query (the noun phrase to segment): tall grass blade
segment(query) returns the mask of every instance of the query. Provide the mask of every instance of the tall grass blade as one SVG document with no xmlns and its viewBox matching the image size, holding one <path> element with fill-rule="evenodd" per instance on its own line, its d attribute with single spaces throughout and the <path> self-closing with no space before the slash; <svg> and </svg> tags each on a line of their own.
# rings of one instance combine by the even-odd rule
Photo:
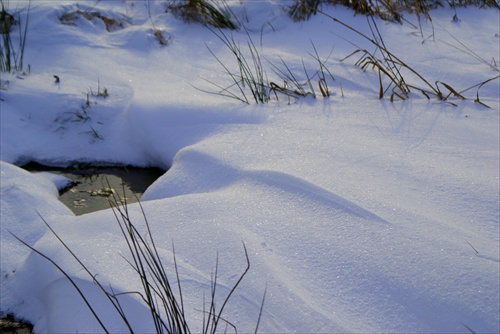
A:
<svg viewBox="0 0 500 334">
<path fill-rule="evenodd" d="M 39 255 L 48 261 L 58 269 L 68 280 L 73 286 L 78 293 L 93 315 L 105 333 L 109 333 L 106 327 L 101 320 L 94 310 L 90 303 L 85 296 L 85 295 L 81 290 L 76 283 L 66 271 L 59 266 L 56 262 L 21 239 L 9 231 L 10 234 L 21 243 L 32 251 Z"/>
<path fill-rule="evenodd" d="M 29 16 L 31 4 L 31 0 L 28 1 L 24 24 L 23 26 L 21 18 L 21 14 L 19 14 L 19 19 L 17 23 L 19 36 L 19 41 L 17 47 L 14 46 L 11 34 L 12 32 L 12 27 L 14 19 L 7 11 L 8 10 L 4 0 L 0 0 L 0 32 L 2 36 L 2 42 L 0 45 L 0 72 L 23 72 L 23 66 L 24 54 L 26 45 L 29 20 Z"/>
<path fill-rule="evenodd" d="M 245 29 L 247 36 L 247 41 L 246 45 L 249 53 L 249 59 L 244 55 L 239 45 L 232 36 L 228 36 L 219 28 L 217 32 L 209 27 L 207 28 L 219 38 L 235 58 L 238 70 L 238 74 L 231 71 L 226 64 L 221 61 L 207 45 L 208 50 L 230 77 L 234 84 L 225 88 L 215 84 L 215 86 L 221 89 L 219 92 L 210 92 L 219 95 L 234 98 L 249 104 L 249 98 L 247 98 L 247 93 L 252 95 L 255 103 L 264 103 L 268 102 L 270 98 L 269 87 L 259 53 L 247 30 Z M 230 88 L 236 86 L 241 97 L 234 93 L 229 91 Z"/>
</svg>

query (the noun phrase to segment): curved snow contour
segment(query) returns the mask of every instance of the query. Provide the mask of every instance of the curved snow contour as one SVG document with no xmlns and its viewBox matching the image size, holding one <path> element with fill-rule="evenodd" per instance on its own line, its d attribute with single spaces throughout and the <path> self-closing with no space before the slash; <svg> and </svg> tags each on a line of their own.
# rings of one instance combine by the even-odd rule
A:
<svg viewBox="0 0 500 334">
<path fill-rule="evenodd" d="M 342 315 L 347 291 L 352 289 L 350 280 L 342 281 L 340 273 L 347 271 L 357 276 L 367 272 L 369 258 L 365 256 L 367 235 L 383 241 L 383 234 L 392 227 L 386 220 L 346 199 L 300 178 L 281 172 L 266 170 L 240 170 L 208 154 L 190 149 L 184 149 L 178 154 L 170 171 L 151 186 L 143 197 L 143 204 L 147 212 L 152 212 L 151 220 L 165 228 L 158 235 L 170 235 L 179 240 L 187 247 L 197 247 L 201 253 L 211 254 L 215 249 L 221 254 L 236 240 L 243 240 L 255 254 L 251 257 L 253 273 L 257 278 L 251 289 L 237 294 L 253 298 L 254 303 L 266 283 L 262 278 L 266 279 L 270 293 L 281 297 L 270 297 L 266 302 L 265 318 L 269 327 L 276 322 L 282 322 L 280 329 L 310 328 L 314 331 L 349 331 L 353 326 L 340 320 L 333 315 L 338 314 L 340 319 L 347 319 L 348 315 Z M 284 299 L 291 303 L 287 308 L 296 314 L 291 317 L 280 312 Z M 229 264 L 225 263 L 228 268 L 237 268 L 241 264 L 235 259 Z M 157 220 L 170 215 L 177 218 L 175 222 Z M 196 266 L 204 266 L 201 260 Z M 230 253 L 238 251 L 234 248 Z"/>
<path fill-rule="evenodd" d="M 256 301 L 267 283 L 268 291 L 262 325 L 263 330 L 279 319 L 280 331 L 292 331 L 298 328 L 316 332 L 433 332 L 462 332 L 465 328 L 462 323 L 480 330 L 496 329 L 494 315 L 498 305 L 497 262 L 473 256 L 466 243 L 449 234 L 421 234 L 418 226 L 399 224 L 395 214 L 390 222 L 347 199 L 307 181 L 283 172 L 264 170 L 242 170 L 208 154 L 189 148 L 180 151 L 175 157 L 171 170 L 155 182 L 144 195 L 144 208 L 156 230 L 155 235 L 164 235 L 183 242 L 181 246 L 176 246 L 177 255 L 201 271 L 208 272 L 216 250 L 226 268 L 240 268 L 242 259 L 234 256 L 239 253 L 242 239 L 251 252 L 252 269 L 246 287 L 237 293 Z M 192 249 L 196 249 L 197 258 L 192 257 Z"/>
<path fill-rule="evenodd" d="M 227 164 L 205 153 L 188 149 L 179 152 L 179 159 L 182 159 L 182 171 L 175 163 L 169 172 L 162 177 L 170 183 L 166 187 L 163 183 L 153 184 L 142 197 L 143 201 L 195 193 L 204 193 L 227 187 L 236 182 L 246 182 L 260 184 L 266 187 L 271 188 L 278 192 L 287 192 L 290 196 L 301 197 L 334 208 L 364 219 L 388 223 L 383 218 L 332 192 L 317 186 L 307 181 L 286 173 L 269 170 L 241 170 Z"/>
</svg>

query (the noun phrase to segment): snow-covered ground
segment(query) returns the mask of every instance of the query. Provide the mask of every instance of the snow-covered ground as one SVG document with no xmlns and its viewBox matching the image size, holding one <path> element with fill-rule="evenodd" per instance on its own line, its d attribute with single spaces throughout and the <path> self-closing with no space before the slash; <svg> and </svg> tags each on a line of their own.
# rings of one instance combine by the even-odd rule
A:
<svg viewBox="0 0 500 334">
<path fill-rule="evenodd" d="M 304 22 L 294 23 L 283 10 L 281 0 L 228 2 L 243 21 L 262 58 L 270 81 L 278 82 L 270 63 L 281 67 L 281 58 L 300 80 L 306 81 L 302 63 L 311 74 L 318 69 L 312 42 L 328 66 L 336 81 L 328 83 L 333 96 L 288 100 L 283 96 L 263 105 L 248 105 L 195 89 L 216 90 L 207 80 L 226 86 L 232 82 L 208 49 L 236 73 L 237 67 L 229 51 L 213 33 L 198 23 L 186 24 L 163 10 L 163 2 L 101 1 L 93 9 L 124 22 L 124 28 L 108 32 L 101 20 L 76 19 L 73 25 L 63 25 L 58 18 L 67 12 L 90 7 L 89 1 L 32 1 L 24 64 L 30 64 L 29 76 L 2 73 L 1 108 L 1 311 L 31 321 L 39 333 L 97 332 L 102 330 L 68 282 L 54 266 L 16 241 L 9 231 L 52 258 L 69 273 L 89 296 L 113 333 L 127 331 L 88 276 L 42 223 L 39 213 L 102 282 L 117 291 L 140 291 L 140 281 L 122 256 L 129 253 L 110 209 L 77 217 L 56 198 L 64 181 L 46 174 L 31 174 L 16 166 L 32 161 L 53 165 L 90 162 L 169 168 L 144 194 L 142 203 L 165 265 L 173 273 L 173 243 L 192 332 L 200 331 L 204 296 L 210 295 L 211 276 L 218 255 L 219 302 L 238 278 L 246 264 L 242 241 L 248 249 L 251 268 L 227 306 L 224 316 L 242 332 L 254 331 L 263 295 L 267 291 L 259 332 L 331 333 L 336 332 L 470 332 L 499 332 L 500 268 L 499 190 L 500 110 L 498 78 L 480 88 L 480 99 L 492 109 L 473 102 L 477 88 L 463 93 L 469 100 L 450 99 L 457 106 L 415 93 L 405 102 L 378 98 L 378 73 L 369 69 L 364 72 L 354 64 L 361 54 L 339 61 L 358 48 L 375 49 L 352 31 L 319 14 Z M 460 92 L 499 74 L 490 64 L 500 60 L 499 10 L 470 8 L 453 10 L 446 8 L 431 11 L 432 22 L 422 21 L 422 33 L 416 18 L 406 13 L 403 25 L 376 21 L 388 49 L 432 82 L 444 81 Z M 122 297 L 136 332 L 152 332 L 148 311 L 133 294 Z M 370 36 L 367 19 L 341 7 L 323 7 L 325 11 Z M 152 34 L 153 25 L 171 39 L 168 46 L 160 47 Z M 132 218 L 143 228 L 139 206 L 133 203 L 129 208 Z M 231 33 L 245 51 L 247 35 L 241 30 Z M 86 94 L 99 89 L 108 91 L 109 97 L 90 96 L 86 107 Z M 9 7 L 23 9 L 27 2 L 10 0 Z"/>
</svg>

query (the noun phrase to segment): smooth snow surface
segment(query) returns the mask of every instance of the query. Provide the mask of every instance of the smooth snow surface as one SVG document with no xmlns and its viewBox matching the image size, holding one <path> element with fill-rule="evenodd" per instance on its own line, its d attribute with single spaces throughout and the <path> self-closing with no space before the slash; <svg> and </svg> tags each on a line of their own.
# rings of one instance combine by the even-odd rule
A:
<svg viewBox="0 0 500 334">
<path fill-rule="evenodd" d="M 57 189 L 65 186 L 66 180 L 46 174 L 31 174 L 17 167 L 31 161 L 47 164 L 103 163 L 170 168 L 142 196 L 142 203 L 165 265 L 173 276 L 173 244 L 192 332 L 201 331 L 204 297 L 209 296 L 211 280 L 218 256 L 218 300 L 220 304 L 247 265 L 242 242 L 248 249 L 251 268 L 222 315 L 242 332 L 254 332 L 262 299 L 267 289 L 259 333 L 408 332 L 500 332 L 499 123 L 499 82 L 498 78 L 479 88 L 480 100 L 491 108 L 475 103 L 477 86 L 463 93 L 468 99 L 449 98 L 456 106 L 413 92 L 409 100 L 390 102 L 389 95 L 378 100 L 378 73 L 369 68 L 364 72 L 354 64 L 361 54 L 339 61 L 358 48 L 375 50 L 367 41 L 319 13 L 306 22 L 293 23 L 282 9 L 284 1 L 228 1 L 235 15 L 241 18 L 261 57 L 269 80 L 281 84 L 270 63 L 282 68 L 281 58 L 302 83 L 306 81 L 304 66 L 311 77 L 318 69 L 313 44 L 335 78 L 329 81 L 331 98 L 273 99 L 266 105 L 247 104 L 200 91 L 217 89 L 210 81 L 228 87 L 232 82 L 208 49 L 235 73 L 238 69 L 229 51 L 213 33 L 200 24 L 183 22 L 163 10 L 163 1 L 101 1 L 92 9 L 124 23 L 108 32 L 102 21 L 80 18 L 65 26 L 58 19 L 65 13 L 89 7 L 89 1 L 32 1 L 25 61 L 32 69 L 28 76 L 2 73 L 1 108 L 1 313 L 12 313 L 33 323 L 37 333 L 98 332 L 102 331 L 72 286 L 54 266 L 19 243 L 12 233 L 48 256 L 65 269 L 87 295 L 111 332 L 123 332 L 127 329 L 88 276 L 44 225 L 41 215 L 104 285 L 116 292 L 140 291 L 140 281 L 124 259 L 129 253 L 110 209 L 76 217 L 57 198 Z M 499 11 L 495 9 L 457 8 L 458 21 L 453 21 L 454 9 L 432 10 L 432 25 L 407 13 L 403 25 L 376 21 L 387 47 L 431 82 L 442 81 L 461 91 L 500 74 L 491 64 L 500 62 Z M 120 298 L 136 332 L 154 331 L 148 311 L 136 294 L 123 294 Z M 368 19 L 343 8 L 325 6 L 323 10 L 369 35 Z M 168 46 L 160 47 L 152 34 L 153 24 L 172 40 Z M 128 206 L 134 222 L 145 232 L 140 207 L 136 203 Z M 243 30 L 224 33 L 239 41 L 244 53 L 248 37 Z M 108 98 L 90 95 L 88 107 L 86 94 L 107 88 Z M 27 2 L 10 0 L 9 7 L 22 10 Z"/>
</svg>

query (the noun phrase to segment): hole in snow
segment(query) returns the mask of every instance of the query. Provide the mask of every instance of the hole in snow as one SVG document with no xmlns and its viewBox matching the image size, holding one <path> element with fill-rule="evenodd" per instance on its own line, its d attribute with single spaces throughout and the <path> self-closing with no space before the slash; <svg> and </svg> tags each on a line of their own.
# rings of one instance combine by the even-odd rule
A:
<svg viewBox="0 0 500 334">
<path fill-rule="evenodd" d="M 48 172 L 63 176 L 73 181 L 69 186 L 60 191 L 60 201 L 70 208 L 76 215 L 80 215 L 109 208 L 108 198 L 114 194 L 116 197 L 129 203 L 137 202 L 148 187 L 156 180 L 166 172 L 158 168 L 142 168 L 130 166 L 96 166 L 86 165 L 82 166 L 78 165 L 66 168 L 44 166 L 37 163 L 30 163 L 22 167 L 31 172 Z"/>
</svg>

